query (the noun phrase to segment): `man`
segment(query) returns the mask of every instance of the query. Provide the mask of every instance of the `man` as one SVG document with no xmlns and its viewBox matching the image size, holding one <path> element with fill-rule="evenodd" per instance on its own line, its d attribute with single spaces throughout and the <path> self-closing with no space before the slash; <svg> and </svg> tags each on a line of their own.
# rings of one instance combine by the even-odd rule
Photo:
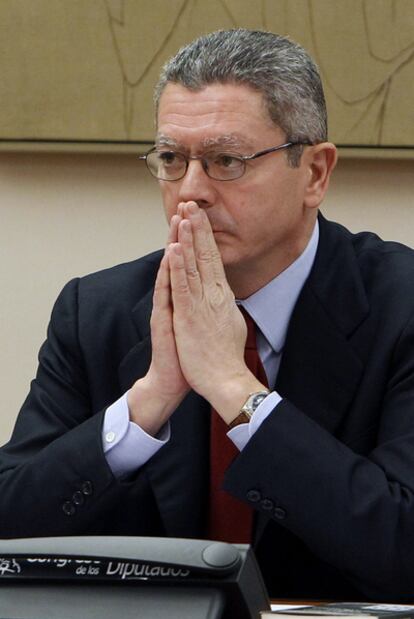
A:
<svg viewBox="0 0 414 619">
<path fill-rule="evenodd" d="M 180 537 L 220 537 L 231 540 L 233 527 L 239 542 L 250 537 L 271 596 L 403 600 L 414 599 L 414 253 L 401 245 L 383 242 L 371 233 L 353 234 L 317 214 L 337 158 L 334 145 L 326 141 L 326 111 L 318 72 L 303 48 L 271 33 L 236 30 L 203 36 L 179 52 L 166 66 L 156 91 L 157 133 L 155 150 L 145 156 L 150 170 L 159 180 L 169 227 L 167 250 L 69 283 L 57 299 L 37 373 L 10 442 L 1 452 L 1 531 L 3 537 L 84 534 L 164 535 Z M 256 323 L 257 345 L 266 374 L 250 370 L 244 358 L 246 327 L 242 312 L 249 324 Z M 232 443 L 238 448 L 235 459 L 220 472 L 219 459 Z M 224 473 L 224 492 L 217 487 Z"/>
</svg>

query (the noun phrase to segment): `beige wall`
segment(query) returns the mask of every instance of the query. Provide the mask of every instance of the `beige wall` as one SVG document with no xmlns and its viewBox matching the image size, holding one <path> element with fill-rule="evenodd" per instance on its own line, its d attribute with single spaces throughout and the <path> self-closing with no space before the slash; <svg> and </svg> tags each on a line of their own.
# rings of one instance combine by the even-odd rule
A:
<svg viewBox="0 0 414 619">
<path fill-rule="evenodd" d="M 44 338 L 52 303 L 64 283 L 72 277 L 132 259 L 162 245 L 166 231 L 156 184 L 147 174 L 142 164 L 130 155 L 4 154 L 0 155 L 0 283 L 3 294 L 0 313 L 0 391 L 2 403 L 0 421 L 0 444 L 8 439 L 16 415 L 35 371 L 37 350 Z M 323 211 L 328 218 L 336 219 L 354 230 L 372 229 L 385 238 L 398 240 L 414 246 L 414 162 L 409 160 L 399 161 L 359 160 L 343 159 L 337 168 Z"/>
</svg>

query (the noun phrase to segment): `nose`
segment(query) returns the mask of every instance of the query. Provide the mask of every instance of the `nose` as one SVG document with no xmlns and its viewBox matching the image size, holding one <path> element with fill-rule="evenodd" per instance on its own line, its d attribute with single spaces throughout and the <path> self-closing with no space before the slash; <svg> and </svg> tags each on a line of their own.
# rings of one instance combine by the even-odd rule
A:
<svg viewBox="0 0 414 619">
<path fill-rule="evenodd" d="M 178 198 L 179 202 L 195 201 L 200 208 L 206 208 L 214 203 L 216 192 L 213 180 L 209 178 L 202 166 L 202 162 L 198 159 L 190 159 L 187 171 L 184 177 L 177 183 L 180 183 L 178 194 Z"/>
</svg>

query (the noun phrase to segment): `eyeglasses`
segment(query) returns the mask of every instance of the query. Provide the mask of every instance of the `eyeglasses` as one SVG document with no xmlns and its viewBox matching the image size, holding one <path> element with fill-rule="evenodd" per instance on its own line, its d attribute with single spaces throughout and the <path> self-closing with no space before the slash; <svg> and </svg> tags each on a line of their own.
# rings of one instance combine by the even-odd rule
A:
<svg viewBox="0 0 414 619">
<path fill-rule="evenodd" d="M 151 174 L 158 179 L 168 181 L 174 181 L 179 180 L 184 177 L 187 171 L 190 160 L 200 160 L 204 171 L 211 179 L 223 181 L 230 181 L 242 177 L 246 170 L 246 162 L 250 161 L 268 154 L 299 145 L 310 145 L 310 142 L 288 142 L 281 145 L 262 150 L 250 155 L 242 155 L 230 152 L 212 152 L 199 156 L 189 156 L 182 153 L 170 150 L 161 150 L 155 147 L 146 154 L 138 157 L 139 159 L 144 160 Z"/>
</svg>

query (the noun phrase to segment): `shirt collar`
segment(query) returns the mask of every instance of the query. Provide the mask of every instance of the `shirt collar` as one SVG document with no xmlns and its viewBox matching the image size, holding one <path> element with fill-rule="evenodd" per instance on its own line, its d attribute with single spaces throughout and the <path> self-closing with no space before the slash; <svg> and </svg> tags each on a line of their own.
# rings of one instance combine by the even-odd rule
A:
<svg viewBox="0 0 414 619">
<path fill-rule="evenodd" d="M 319 237 L 319 226 L 317 220 L 312 235 L 304 251 L 291 265 L 262 288 L 246 299 L 237 302 L 245 308 L 267 340 L 274 351 L 279 354 L 282 350 L 285 342 L 288 327 L 293 310 L 299 295 L 313 265 L 317 249 Z"/>
</svg>

